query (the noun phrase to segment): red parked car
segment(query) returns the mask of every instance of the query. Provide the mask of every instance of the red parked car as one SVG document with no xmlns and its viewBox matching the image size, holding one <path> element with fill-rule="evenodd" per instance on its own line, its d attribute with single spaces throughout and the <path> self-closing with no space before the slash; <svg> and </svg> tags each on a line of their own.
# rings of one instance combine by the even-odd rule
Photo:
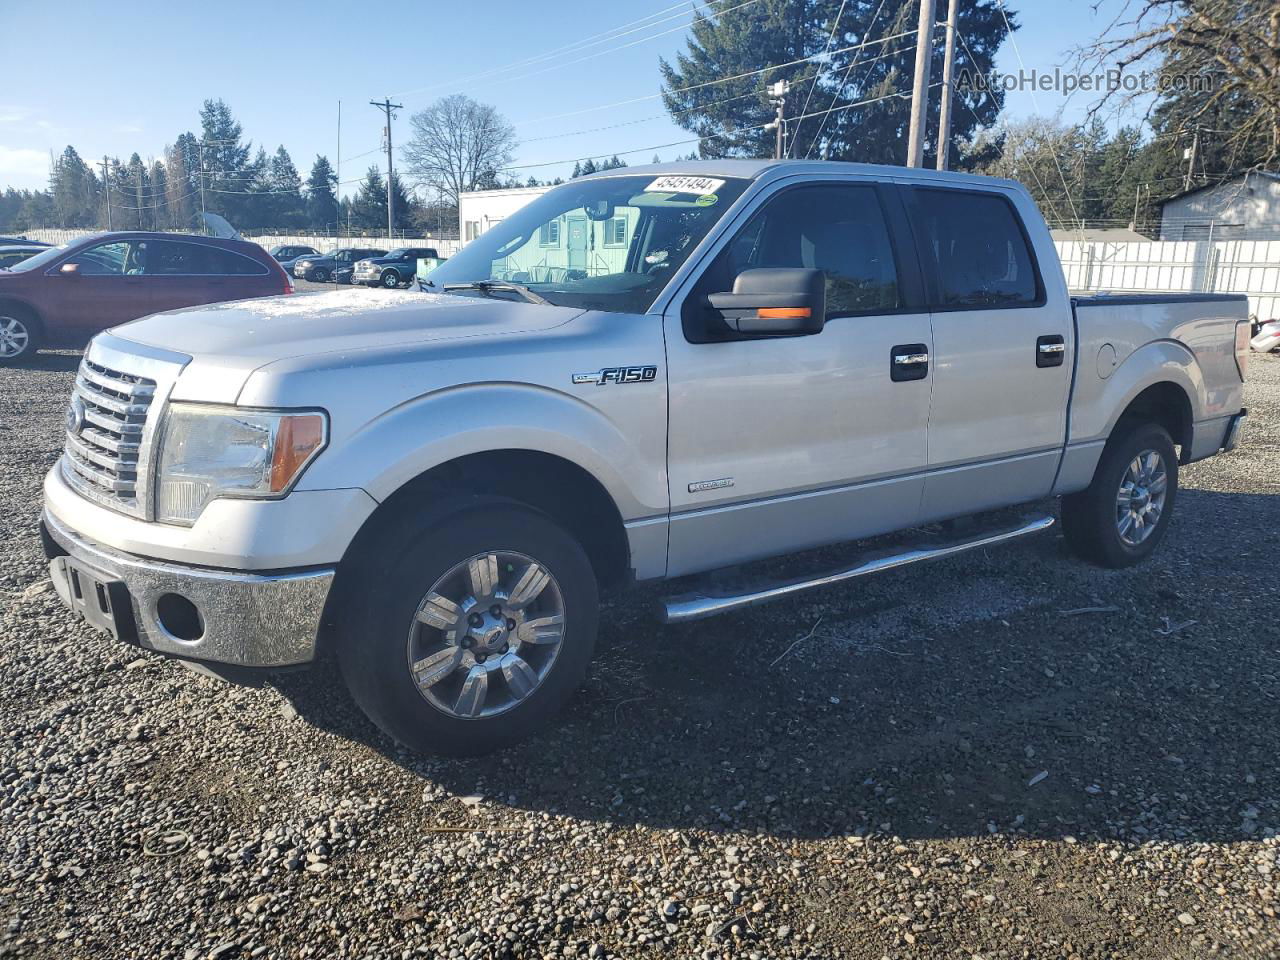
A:
<svg viewBox="0 0 1280 960">
<path fill-rule="evenodd" d="M 255 243 L 206 237 L 146 232 L 114 232 L 90 236 L 61 247 L 51 248 L 0 272 L 0 367 L 31 357 L 41 347 L 80 347 L 100 331 L 146 315 L 199 304 L 293 293 L 293 283 L 269 254 Z"/>
</svg>

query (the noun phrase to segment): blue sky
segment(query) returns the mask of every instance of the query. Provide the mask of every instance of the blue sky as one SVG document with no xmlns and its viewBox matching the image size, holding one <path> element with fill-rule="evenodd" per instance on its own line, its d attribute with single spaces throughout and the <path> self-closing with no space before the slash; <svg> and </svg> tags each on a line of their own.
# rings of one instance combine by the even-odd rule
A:
<svg viewBox="0 0 1280 960">
<path fill-rule="evenodd" d="M 43 188 L 50 157 L 70 143 L 89 161 L 104 155 L 156 157 L 185 130 L 198 130 L 198 107 L 205 97 L 223 97 L 243 124 L 245 137 L 272 150 L 283 143 L 305 177 L 317 152 L 336 157 L 338 100 L 342 101 L 341 179 L 357 179 L 372 161 L 381 164 L 381 113 L 367 102 L 388 95 L 406 105 L 395 126 L 397 142 L 408 132 L 407 115 L 443 95 L 459 91 L 494 105 L 513 123 L 522 142 L 516 157 L 521 176 L 567 176 L 573 157 L 645 149 L 624 158 L 633 163 L 690 151 L 693 145 L 648 149 L 691 136 L 665 118 L 658 92 L 657 57 L 673 55 L 684 43 L 689 6 L 673 8 L 673 0 L 601 3 L 596 0 L 546 0 L 539 4 L 501 0 L 460 4 L 399 3 L 389 7 L 313 0 L 292 5 L 226 0 L 211 6 L 137 0 L 122 7 L 68 0 L 57 4 L 5 1 L 1 6 L 0 61 L 9 80 L 0 91 L 0 187 Z M 1025 65 L 1046 71 L 1067 61 L 1070 48 L 1094 38 L 1121 0 L 1104 0 L 1102 15 L 1092 13 L 1093 0 L 1006 0 L 1024 24 L 1015 37 Z M 1058 112 L 1066 99 L 1058 93 L 1009 94 L 1008 116 Z M 650 15 L 649 25 L 593 45 L 581 42 Z M 1089 96 L 1079 93 L 1066 104 L 1065 118 L 1079 120 Z M 1014 48 L 1006 42 L 998 67 L 1006 72 L 1018 69 Z"/>
</svg>

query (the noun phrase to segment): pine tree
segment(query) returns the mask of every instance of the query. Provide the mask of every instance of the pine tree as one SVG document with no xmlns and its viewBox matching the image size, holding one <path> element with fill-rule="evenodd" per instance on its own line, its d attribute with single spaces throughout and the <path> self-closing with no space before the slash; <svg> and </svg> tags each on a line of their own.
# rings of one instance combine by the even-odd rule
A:
<svg viewBox="0 0 1280 960">
<path fill-rule="evenodd" d="M 184 136 L 194 141 L 192 134 L 183 134 L 173 147 L 167 147 L 165 151 L 166 161 L 165 176 L 167 223 L 169 227 L 182 229 L 191 227 L 199 203 L 198 184 L 188 164 L 188 143 L 184 142 Z"/>
<path fill-rule="evenodd" d="M 363 228 L 373 228 L 386 223 L 386 187 L 378 166 L 370 166 L 360 186 L 352 208 L 352 223 Z"/>
<path fill-rule="evenodd" d="M 335 193 L 337 185 L 337 178 L 327 158 L 318 154 L 307 181 L 306 216 L 311 229 L 326 230 L 337 225 L 338 217 L 338 205 Z"/>
<path fill-rule="evenodd" d="M 772 157 L 776 133 L 765 128 L 775 117 L 766 88 L 781 79 L 791 82 L 785 105 L 789 155 L 896 164 L 905 163 L 919 0 L 888 5 L 869 0 L 761 0 L 716 14 L 714 6 L 695 20 L 686 51 L 661 64 L 664 102 L 674 121 L 699 136 L 699 156 Z M 966 41 L 956 49 L 957 76 L 986 77 L 1007 31 L 997 0 L 974 0 L 961 6 L 959 29 Z M 977 83 L 957 89 L 952 125 L 953 144 L 969 139 L 977 128 L 993 125 L 1003 104 L 1003 90 L 984 90 Z M 936 156 L 939 98 L 930 96 L 925 153 L 928 167 Z M 943 44 L 937 43 L 932 68 L 934 77 L 941 77 Z M 844 9 L 827 54 L 835 16 Z M 757 74 L 762 66 L 786 64 L 801 61 Z M 909 34 L 886 43 L 881 39 L 899 34 Z M 723 78 L 750 74 L 726 83 Z"/>
<path fill-rule="evenodd" d="M 55 163 L 50 188 L 55 224 L 62 227 L 71 228 L 91 226 L 96 220 L 96 179 L 91 170 L 72 146 L 68 145 Z"/>
<path fill-rule="evenodd" d="M 259 173 L 250 159 L 253 144 L 241 142 L 242 126 L 233 116 L 227 104 L 222 100 L 205 100 L 200 113 L 202 132 L 202 143 L 197 148 L 202 151 L 207 209 L 221 213 L 233 223 L 252 211 L 253 201 L 245 199 Z"/>
<path fill-rule="evenodd" d="M 152 207 L 149 218 L 151 230 L 165 230 L 170 224 L 170 216 L 167 208 L 168 204 L 167 174 L 164 164 L 154 159 L 148 172 Z"/>
</svg>

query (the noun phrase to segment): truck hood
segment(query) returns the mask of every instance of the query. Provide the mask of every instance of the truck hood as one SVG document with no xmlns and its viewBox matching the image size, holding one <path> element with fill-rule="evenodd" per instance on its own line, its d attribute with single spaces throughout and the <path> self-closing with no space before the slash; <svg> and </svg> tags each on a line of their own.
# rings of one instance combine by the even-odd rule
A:
<svg viewBox="0 0 1280 960">
<path fill-rule="evenodd" d="M 171 311 L 136 320 L 111 330 L 115 337 L 191 358 L 172 394 L 173 398 L 232 404 L 252 371 L 277 361 L 337 354 L 357 366 L 362 356 L 388 349 L 413 349 L 441 341 L 536 332 L 565 324 L 583 312 L 577 308 L 548 306 L 481 297 L 418 293 L 397 296 L 380 290 L 358 289 L 247 300 Z"/>
</svg>

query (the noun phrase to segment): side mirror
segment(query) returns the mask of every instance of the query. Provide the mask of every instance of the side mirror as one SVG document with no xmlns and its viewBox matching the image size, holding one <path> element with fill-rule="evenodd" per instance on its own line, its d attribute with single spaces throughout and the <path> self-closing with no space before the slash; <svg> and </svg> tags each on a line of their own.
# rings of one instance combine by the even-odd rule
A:
<svg viewBox="0 0 1280 960">
<path fill-rule="evenodd" d="M 59 269 L 60 275 L 68 277 L 78 277 L 80 273 L 80 265 L 77 263 L 63 263 Z"/>
<path fill-rule="evenodd" d="M 823 328 L 825 317 L 825 274 L 820 270 L 800 268 L 758 268 L 744 271 L 736 277 L 732 293 L 710 294 L 707 299 L 711 307 L 720 314 L 724 322 L 731 330 L 744 335 L 763 336 L 799 336 L 819 333 Z"/>
</svg>

